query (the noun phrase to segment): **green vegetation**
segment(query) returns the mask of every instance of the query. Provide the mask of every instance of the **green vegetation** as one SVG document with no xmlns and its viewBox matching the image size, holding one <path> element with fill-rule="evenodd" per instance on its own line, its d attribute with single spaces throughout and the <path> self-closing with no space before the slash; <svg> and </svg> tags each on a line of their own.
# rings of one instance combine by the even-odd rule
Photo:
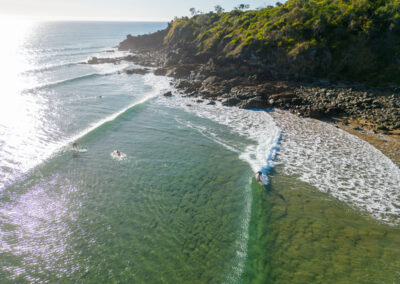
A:
<svg viewBox="0 0 400 284">
<path fill-rule="evenodd" d="M 290 72 L 319 77 L 343 79 L 364 82 L 376 85 L 387 85 L 393 83 L 400 84 L 400 0 L 290 0 L 284 4 L 257 10 L 243 11 L 238 8 L 230 12 L 224 13 L 219 9 L 217 14 L 213 12 L 177 19 L 173 22 L 163 42 L 171 47 L 193 47 L 200 54 L 220 55 L 231 58 L 252 59 L 256 63 L 271 65 Z"/>
</svg>

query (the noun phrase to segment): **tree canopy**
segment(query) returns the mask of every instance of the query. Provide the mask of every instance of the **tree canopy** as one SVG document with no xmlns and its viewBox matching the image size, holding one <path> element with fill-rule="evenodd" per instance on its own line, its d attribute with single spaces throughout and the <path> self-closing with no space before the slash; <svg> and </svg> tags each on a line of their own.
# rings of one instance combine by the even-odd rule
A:
<svg viewBox="0 0 400 284">
<path fill-rule="evenodd" d="M 195 45 L 198 53 L 210 53 L 235 58 L 256 58 L 260 62 L 292 71 L 320 77 L 334 77 L 340 79 L 356 80 L 381 85 L 400 82 L 400 0 L 290 0 L 284 4 L 277 3 L 276 7 L 269 6 L 263 9 L 244 11 L 245 4 L 239 5 L 238 9 L 225 13 L 221 10 L 215 13 L 195 15 L 191 18 L 181 18 L 173 22 L 164 43 L 172 46 L 188 44 Z"/>
</svg>

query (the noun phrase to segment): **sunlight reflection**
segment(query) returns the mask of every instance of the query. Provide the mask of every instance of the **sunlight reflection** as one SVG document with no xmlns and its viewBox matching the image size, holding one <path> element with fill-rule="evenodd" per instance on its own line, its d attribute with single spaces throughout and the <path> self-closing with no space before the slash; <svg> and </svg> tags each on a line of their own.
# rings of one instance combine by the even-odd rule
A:
<svg viewBox="0 0 400 284">
<path fill-rule="evenodd" d="M 6 224 L 15 228 L 10 231 L 5 228 L 5 230 L 0 231 L 0 252 L 6 254 L 11 254 L 19 259 L 21 265 L 13 266 L 6 266 L 2 268 L 9 272 L 11 279 L 16 280 L 20 275 L 24 275 L 32 282 L 40 281 L 31 275 L 39 275 L 44 273 L 42 266 L 51 271 L 57 271 L 61 275 L 65 275 L 73 271 L 72 262 L 72 255 L 67 253 L 69 246 L 67 242 L 70 232 L 68 224 L 76 219 L 76 209 L 80 204 L 74 204 L 74 211 L 71 211 L 69 204 L 70 195 L 78 190 L 70 185 L 65 185 L 68 181 L 60 180 L 58 176 L 52 176 L 33 187 L 31 190 L 22 195 L 16 200 L 0 209 L 0 219 Z"/>
<path fill-rule="evenodd" d="M 4 180 L 7 180 L 7 176 L 13 175 L 17 171 L 23 171 L 31 166 L 30 164 L 35 162 L 35 146 L 39 141 L 37 134 L 40 121 L 40 111 L 43 106 L 42 99 L 37 95 L 21 92 L 25 89 L 38 83 L 34 75 L 27 76 L 22 73 L 32 68 L 32 54 L 27 43 L 34 34 L 37 23 L 28 20 L 1 16 L 0 19 L 0 33 L 6 41 L 0 45 L 0 76 L 2 84 L 2 91 L 0 95 L 0 133 L 2 140 L 0 152 L 0 189 L 3 185 Z M 27 156 L 25 159 L 15 159 L 15 157 Z"/>
</svg>

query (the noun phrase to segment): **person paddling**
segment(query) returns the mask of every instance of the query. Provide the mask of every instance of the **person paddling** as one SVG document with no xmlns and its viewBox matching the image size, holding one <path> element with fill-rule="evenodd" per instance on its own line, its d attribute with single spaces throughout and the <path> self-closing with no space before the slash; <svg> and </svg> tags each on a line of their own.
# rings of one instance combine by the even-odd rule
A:
<svg viewBox="0 0 400 284">
<path fill-rule="evenodd" d="M 260 186 L 264 186 L 264 185 L 261 180 L 261 178 L 263 174 L 261 171 L 258 171 L 255 176 L 257 181 L 260 185 Z"/>
</svg>

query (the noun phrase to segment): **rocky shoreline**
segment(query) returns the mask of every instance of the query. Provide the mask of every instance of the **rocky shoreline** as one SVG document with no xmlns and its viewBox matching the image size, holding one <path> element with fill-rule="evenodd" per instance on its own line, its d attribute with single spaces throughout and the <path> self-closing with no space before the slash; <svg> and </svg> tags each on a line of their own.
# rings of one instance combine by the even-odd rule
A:
<svg viewBox="0 0 400 284">
<path fill-rule="evenodd" d="M 137 51 L 133 54 L 118 58 L 91 58 L 87 64 L 118 63 L 122 61 L 128 61 L 144 67 L 124 71 L 128 74 L 145 74 L 152 71 L 147 67 L 156 68 L 154 72 L 157 75 L 165 75 L 175 78 L 175 87 L 185 96 L 202 98 L 214 101 L 218 100 L 227 106 L 236 106 L 247 109 L 260 108 L 276 108 L 287 110 L 300 116 L 321 119 L 333 119 L 348 126 L 349 121 L 356 121 L 359 127 L 373 131 L 391 135 L 400 135 L 400 88 L 369 88 L 360 84 L 333 83 L 328 81 L 306 78 L 293 78 L 286 74 L 280 74 L 273 70 L 266 72 L 256 67 L 218 60 L 211 58 L 205 63 L 193 62 L 187 63 L 188 59 L 179 57 L 178 52 L 155 51 L 149 50 L 145 51 Z"/>
<path fill-rule="evenodd" d="M 252 74 L 247 70 L 243 70 L 243 75 L 234 75 L 241 66 L 232 66 L 229 71 L 216 64 L 211 58 L 208 63 L 199 65 L 185 74 L 184 66 L 174 65 L 156 70 L 156 74 L 168 75 L 176 78 L 175 88 L 182 90 L 184 95 L 221 101 L 225 106 L 236 106 L 247 109 L 260 108 L 277 108 L 290 111 L 300 116 L 321 119 L 333 119 L 340 118 L 342 123 L 347 124 L 349 120 L 356 120 L 362 128 L 388 134 L 400 134 L 400 95 L 398 90 L 387 89 L 381 90 L 368 88 L 360 86 L 333 85 L 328 82 L 319 81 L 313 82 L 304 82 L 292 80 L 280 80 L 276 78 L 264 79 L 257 74 Z"/>
<path fill-rule="evenodd" d="M 156 75 L 163 75 L 175 78 L 174 86 L 182 96 L 195 97 L 200 104 L 204 100 L 211 104 L 220 101 L 223 105 L 232 106 L 248 109 L 259 109 L 276 108 L 286 110 L 303 117 L 308 117 L 322 120 L 333 123 L 349 132 L 370 133 L 378 135 L 391 136 L 397 141 L 400 136 L 400 88 L 373 88 L 364 86 L 360 84 L 340 83 L 310 78 L 300 78 L 286 74 L 282 74 L 271 68 L 267 70 L 251 64 L 210 57 L 206 61 L 202 58 L 193 58 L 179 55 L 188 53 L 178 50 L 172 51 L 161 48 L 159 50 L 149 49 L 128 49 L 132 54 L 118 58 L 92 58 L 86 64 L 119 63 L 124 60 L 144 67 L 123 71 L 128 74 L 145 74 L 152 71 Z M 400 153 L 397 149 L 394 157 L 400 157 Z M 127 50 L 126 44 L 122 46 L 121 50 Z M 384 149 L 375 143 L 384 153 Z M 173 95 L 169 93 L 165 95 Z"/>
</svg>

